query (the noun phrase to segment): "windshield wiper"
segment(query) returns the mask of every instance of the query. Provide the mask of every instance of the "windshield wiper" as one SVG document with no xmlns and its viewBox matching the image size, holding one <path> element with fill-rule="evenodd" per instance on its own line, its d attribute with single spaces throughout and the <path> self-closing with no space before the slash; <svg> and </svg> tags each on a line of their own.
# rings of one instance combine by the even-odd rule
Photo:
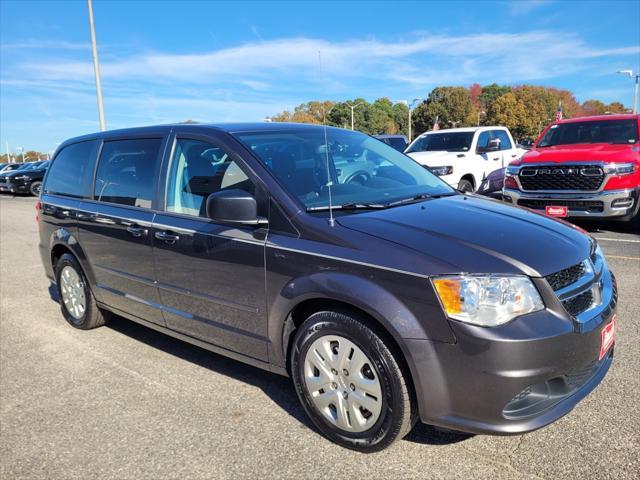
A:
<svg viewBox="0 0 640 480">
<path fill-rule="evenodd" d="M 364 210 L 383 209 L 388 207 L 384 204 L 366 203 L 347 203 L 345 204 L 337 205 L 333 205 L 331 208 L 334 210 Z M 307 207 L 306 212 L 327 211 L 330 209 L 329 205 L 325 205 L 321 206 L 313 207 Z"/>
</svg>

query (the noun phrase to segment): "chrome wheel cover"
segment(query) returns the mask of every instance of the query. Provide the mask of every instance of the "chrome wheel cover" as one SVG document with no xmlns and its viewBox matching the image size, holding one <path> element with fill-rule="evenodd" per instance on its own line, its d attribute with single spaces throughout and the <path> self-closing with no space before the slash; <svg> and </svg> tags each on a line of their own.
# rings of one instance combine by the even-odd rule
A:
<svg viewBox="0 0 640 480">
<path fill-rule="evenodd" d="M 72 267 L 67 265 L 63 269 L 60 275 L 60 289 L 64 306 L 74 319 L 81 320 L 86 310 L 86 301 L 84 285 L 80 276 L 76 270 Z"/>
<path fill-rule="evenodd" d="M 326 335 L 315 340 L 307 351 L 304 361 L 304 378 L 307 391 L 314 405 L 326 420 L 338 428 L 351 433 L 363 432 L 372 427 L 380 416 L 382 408 L 382 391 L 380 381 L 376 373 L 372 362 L 359 347 L 346 338 L 335 335 Z"/>
</svg>

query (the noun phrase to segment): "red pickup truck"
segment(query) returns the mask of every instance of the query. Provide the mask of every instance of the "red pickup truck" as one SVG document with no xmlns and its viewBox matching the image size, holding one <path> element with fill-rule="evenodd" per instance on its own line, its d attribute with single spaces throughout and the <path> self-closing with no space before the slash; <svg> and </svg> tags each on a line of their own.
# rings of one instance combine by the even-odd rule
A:
<svg viewBox="0 0 640 480">
<path fill-rule="evenodd" d="M 554 122 L 545 129 L 529 151 L 519 160 L 510 163 L 506 170 L 503 194 L 505 201 L 529 208 L 544 211 L 551 216 L 627 220 L 631 220 L 638 216 L 640 189 L 640 115 L 605 115 L 570 119 Z"/>
</svg>

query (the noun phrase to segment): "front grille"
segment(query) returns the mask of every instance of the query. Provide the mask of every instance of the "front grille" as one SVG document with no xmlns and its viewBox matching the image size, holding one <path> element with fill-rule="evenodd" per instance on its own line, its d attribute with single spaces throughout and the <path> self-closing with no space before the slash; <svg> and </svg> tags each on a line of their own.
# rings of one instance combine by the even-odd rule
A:
<svg viewBox="0 0 640 480">
<path fill-rule="evenodd" d="M 551 200 L 529 199 L 518 199 L 518 205 L 533 209 L 543 210 L 547 206 L 566 206 L 569 210 L 578 211 L 586 211 L 596 213 L 602 213 L 604 210 L 604 203 L 600 201 L 563 200 Z"/>
<path fill-rule="evenodd" d="M 520 170 L 519 175 L 519 180 L 523 190 L 537 191 L 538 190 L 566 190 L 595 191 L 599 189 L 604 181 L 605 175 L 602 169 L 598 166 L 587 166 L 581 165 L 575 166 L 564 165 L 557 167 L 552 166 L 548 167 L 525 167 Z"/>
<path fill-rule="evenodd" d="M 577 264 L 555 273 L 548 275 L 546 278 L 554 292 L 574 283 L 584 274 L 584 264 L 582 263 Z"/>
<path fill-rule="evenodd" d="M 593 294 L 591 289 L 590 289 L 580 294 L 562 302 L 565 309 L 570 316 L 576 317 L 581 313 L 589 308 L 593 303 Z"/>
</svg>

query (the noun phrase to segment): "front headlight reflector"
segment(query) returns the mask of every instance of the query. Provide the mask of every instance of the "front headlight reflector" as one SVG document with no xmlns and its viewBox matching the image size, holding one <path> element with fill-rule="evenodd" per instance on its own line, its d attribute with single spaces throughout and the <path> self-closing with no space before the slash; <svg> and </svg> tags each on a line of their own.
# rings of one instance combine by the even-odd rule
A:
<svg viewBox="0 0 640 480">
<path fill-rule="evenodd" d="M 537 290 L 529 278 L 525 276 L 464 275 L 457 275 L 434 278 L 433 284 L 448 317 L 476 325 L 490 327 L 504 324 L 518 316 L 544 309 L 544 304 Z"/>
</svg>

